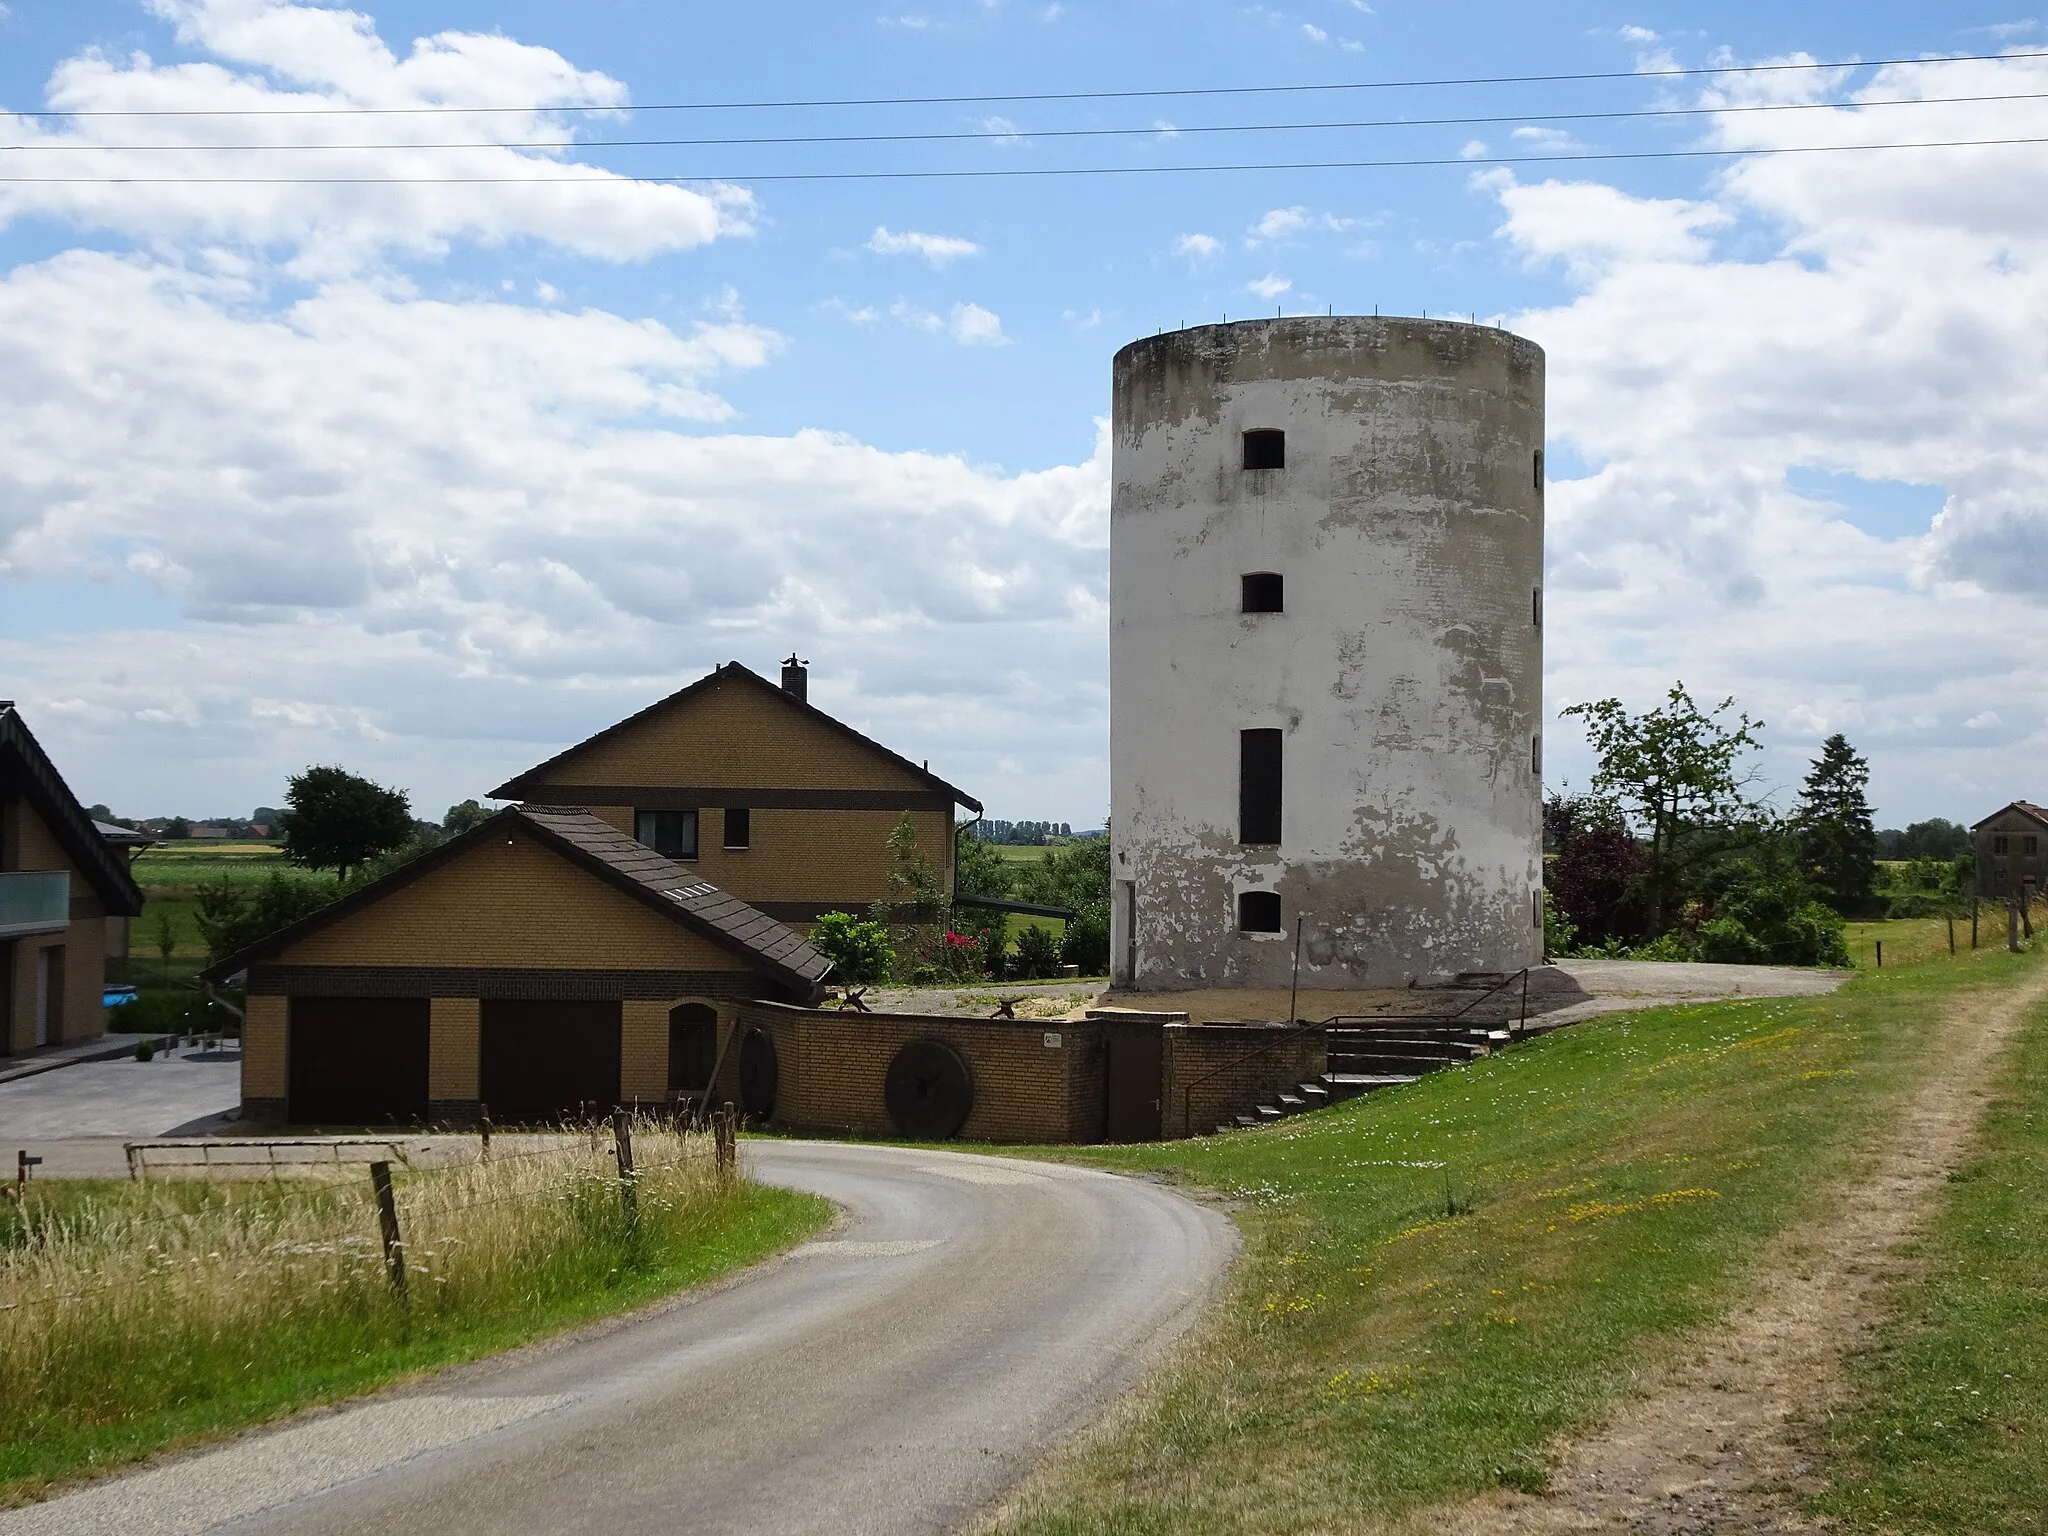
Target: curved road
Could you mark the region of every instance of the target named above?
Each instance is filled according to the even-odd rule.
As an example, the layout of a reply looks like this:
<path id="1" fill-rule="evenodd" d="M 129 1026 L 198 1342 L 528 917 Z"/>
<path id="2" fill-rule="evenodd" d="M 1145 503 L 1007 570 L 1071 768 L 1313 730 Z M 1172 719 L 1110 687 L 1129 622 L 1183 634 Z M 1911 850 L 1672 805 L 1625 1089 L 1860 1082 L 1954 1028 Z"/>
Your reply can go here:
<path id="1" fill-rule="evenodd" d="M 814 1143 L 746 1143 L 754 1176 L 832 1198 L 849 1216 L 827 1236 L 750 1275 L 617 1326 L 437 1375 L 424 1384 L 0 1516 L 0 1536 L 57 1533 L 181 1536 L 234 1524 L 235 1532 L 410 1533 L 455 1536 L 582 1532 L 915 1533 L 951 1531 L 999 1496 L 1059 1439 L 1087 1422 L 1192 1320 L 1236 1250 L 1234 1228 L 1220 1215 L 1153 1185 L 1081 1169 L 959 1154 Z"/>

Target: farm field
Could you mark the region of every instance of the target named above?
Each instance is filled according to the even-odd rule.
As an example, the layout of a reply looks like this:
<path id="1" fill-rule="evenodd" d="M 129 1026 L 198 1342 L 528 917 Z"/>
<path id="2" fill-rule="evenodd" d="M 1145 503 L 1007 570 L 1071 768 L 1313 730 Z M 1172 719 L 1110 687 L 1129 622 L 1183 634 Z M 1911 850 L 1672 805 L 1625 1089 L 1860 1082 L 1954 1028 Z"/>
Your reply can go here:
<path id="1" fill-rule="evenodd" d="M 1860 1168 L 1859 1150 L 1930 1066 L 1941 1011 L 1990 1002 L 2038 978 L 2039 959 L 1988 948 L 1894 968 L 1889 936 L 1886 970 L 1859 976 L 1833 996 L 1677 1007 L 1591 1020 L 1463 1068 L 1268 1129 L 1181 1143 L 1078 1150 L 1061 1156 L 1201 1187 L 1232 1200 L 1247 1243 L 1231 1293 L 1194 1340 L 1099 1429 L 1053 1460 L 1005 1509 L 994 1528 L 1010 1533 L 1509 1529 L 1452 1507 L 1548 1487 L 1560 1446 L 1604 1423 L 1697 1330 L 1713 1330 L 1743 1298 L 1752 1264 L 1776 1237 L 1829 1215 L 1833 1190 Z M 2038 1279 L 2048 1247 L 2038 1215 L 2026 1217 L 2029 1239 L 2003 1271 L 1974 1269 L 1970 1219 L 1955 1214 L 1957 1272 L 2006 1277 L 2007 1312 L 1929 1305 L 1937 1326 L 1975 1331 L 1980 1344 L 2017 1309 L 2040 1327 Z M 1973 1429 L 1978 1454 L 2025 1461 L 2035 1440 Z M 1887 1487 L 1932 1477 L 1925 1455 L 1900 1445 Z M 2009 1388 L 2001 1418 L 2040 1420 L 2040 1399 Z M 2015 1529 L 1979 1510 L 1983 1524 L 1916 1523 L 1884 1529 Z M 1920 1349 L 1930 1400 L 1945 1355 L 1932 1340 Z M 1873 1444 L 1875 1407 L 1852 1419 L 1854 1444 Z M 1859 1389 L 1881 1405 L 1874 1366 Z M 2037 1139 L 2044 1105 L 2026 1100 Z"/>

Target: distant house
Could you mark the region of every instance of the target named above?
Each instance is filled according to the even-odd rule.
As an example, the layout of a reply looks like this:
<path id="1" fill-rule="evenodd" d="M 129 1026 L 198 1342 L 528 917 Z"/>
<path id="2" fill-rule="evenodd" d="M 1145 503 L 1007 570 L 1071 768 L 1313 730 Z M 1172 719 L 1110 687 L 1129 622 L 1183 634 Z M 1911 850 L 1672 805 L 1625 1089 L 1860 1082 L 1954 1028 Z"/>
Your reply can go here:
<path id="1" fill-rule="evenodd" d="M 22 1054 L 47 1045 L 74 1043 L 104 1034 L 103 987 L 107 957 L 126 953 L 127 921 L 141 911 L 143 900 L 120 844 L 136 836 L 125 829 L 102 831 L 80 804 L 9 701 L 0 701 L 0 1054 Z"/>
<path id="2" fill-rule="evenodd" d="M 778 920 L 803 928 L 829 910 L 859 912 L 891 896 L 889 838 L 905 812 L 912 818 L 919 850 L 952 891 L 955 805 L 980 815 L 979 801 L 807 702 L 806 666 L 791 657 L 778 686 L 735 661 L 492 790 L 492 797 L 538 806 L 579 807 Z"/>
<path id="3" fill-rule="evenodd" d="M 2044 889 L 2044 847 L 2048 847 L 2048 808 L 2023 801 L 2015 801 L 1976 824 L 1972 829 L 1976 868 L 1976 891 L 1979 896 L 2004 900 L 2028 889 L 2037 894 Z"/>

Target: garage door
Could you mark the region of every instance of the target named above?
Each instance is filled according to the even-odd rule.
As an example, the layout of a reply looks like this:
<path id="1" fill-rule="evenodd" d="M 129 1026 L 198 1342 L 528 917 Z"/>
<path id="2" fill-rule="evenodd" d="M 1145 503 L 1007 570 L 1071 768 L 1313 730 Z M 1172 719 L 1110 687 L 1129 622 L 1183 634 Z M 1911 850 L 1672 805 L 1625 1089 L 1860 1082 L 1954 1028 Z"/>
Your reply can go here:
<path id="1" fill-rule="evenodd" d="M 289 1003 L 287 1108 L 290 1121 L 303 1125 L 363 1126 L 424 1123 L 428 1116 L 429 1003 L 426 999 L 295 997 Z"/>
<path id="2" fill-rule="evenodd" d="M 524 1124 L 581 1119 L 608 1113 L 619 1100 L 621 1061 L 621 1005 L 617 1002 L 594 1002 L 485 1000 L 481 1006 L 481 1099 L 497 1124 Z"/>

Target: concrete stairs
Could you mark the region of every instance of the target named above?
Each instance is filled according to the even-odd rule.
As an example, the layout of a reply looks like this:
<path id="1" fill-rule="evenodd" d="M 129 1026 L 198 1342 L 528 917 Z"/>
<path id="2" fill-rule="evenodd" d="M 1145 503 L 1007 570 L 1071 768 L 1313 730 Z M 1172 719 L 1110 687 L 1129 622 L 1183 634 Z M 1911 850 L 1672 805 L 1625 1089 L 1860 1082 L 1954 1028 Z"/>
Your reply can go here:
<path id="1" fill-rule="evenodd" d="M 1393 1022 L 1329 1027 L 1325 1070 L 1317 1080 L 1281 1090 L 1252 1110 L 1216 1127 L 1218 1132 L 1258 1127 L 1345 1101 L 1379 1089 L 1411 1083 L 1423 1075 L 1485 1056 L 1510 1039 L 1508 1030 L 1481 1024 L 1447 1026 Z"/>

